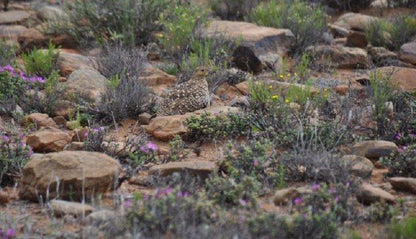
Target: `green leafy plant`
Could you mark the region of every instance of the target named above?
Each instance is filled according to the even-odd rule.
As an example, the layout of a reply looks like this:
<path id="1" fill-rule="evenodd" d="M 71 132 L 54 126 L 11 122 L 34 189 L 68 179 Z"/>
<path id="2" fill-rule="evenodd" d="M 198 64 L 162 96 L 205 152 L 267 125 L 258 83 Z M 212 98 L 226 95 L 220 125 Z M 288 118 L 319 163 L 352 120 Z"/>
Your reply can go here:
<path id="1" fill-rule="evenodd" d="M 221 140 L 243 136 L 247 135 L 249 131 L 249 127 L 248 123 L 242 114 L 230 113 L 223 115 L 212 115 L 208 113 L 204 113 L 199 116 L 192 116 L 185 120 L 185 125 L 189 130 L 187 138 L 192 139 L 215 140 Z"/>
<path id="2" fill-rule="evenodd" d="M 13 62 L 15 56 L 15 52 L 17 49 L 17 47 L 9 44 L 5 39 L 0 39 L 0 66 L 3 66 L 9 64 Z"/>
<path id="3" fill-rule="evenodd" d="M 189 154 L 189 150 L 186 150 L 185 147 L 186 146 L 182 139 L 179 135 L 177 135 L 170 141 L 169 142 L 169 151 L 168 160 L 171 161 L 178 161 L 183 159 Z"/>
<path id="4" fill-rule="evenodd" d="M 57 65 L 57 61 L 59 54 L 58 49 L 50 42 L 47 50 L 37 49 L 32 50 L 28 53 L 23 53 L 22 56 L 26 71 L 27 74 L 32 75 L 37 75 L 46 78 L 50 77 L 54 72 L 58 70 Z"/>
<path id="5" fill-rule="evenodd" d="M 393 239 L 404 239 L 406 238 L 411 239 L 415 239 L 416 237 L 416 217 L 412 216 L 410 216 L 400 221 L 396 221 L 392 223 L 389 227 L 388 232 L 388 238 Z"/>
<path id="6" fill-rule="evenodd" d="M 306 2 L 301 0 L 292 1 L 284 0 L 273 0 L 267 3 L 261 4 L 255 8 L 249 16 L 250 20 L 260 25 L 278 28 L 289 28 L 295 36 L 295 40 L 291 47 L 291 51 L 295 55 L 302 53 L 306 47 L 322 41 L 322 35 L 327 29 L 327 16 L 323 10 L 319 5 L 312 7 Z"/>
<path id="7" fill-rule="evenodd" d="M 391 176 L 414 177 L 416 177 L 416 145 L 411 145 L 400 149 L 401 152 L 398 154 L 392 155 L 388 157 L 381 159 L 381 162 L 389 168 L 389 172 L 388 175 Z"/>

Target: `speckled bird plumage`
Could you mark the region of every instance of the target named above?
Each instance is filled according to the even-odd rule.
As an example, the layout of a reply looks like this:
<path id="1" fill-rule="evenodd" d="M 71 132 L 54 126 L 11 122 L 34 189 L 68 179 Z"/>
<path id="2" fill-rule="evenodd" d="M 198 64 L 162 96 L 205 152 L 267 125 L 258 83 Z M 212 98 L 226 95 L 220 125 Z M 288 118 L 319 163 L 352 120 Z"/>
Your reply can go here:
<path id="1" fill-rule="evenodd" d="M 188 112 L 192 112 L 207 107 L 210 101 L 210 96 L 207 82 L 205 77 L 208 75 L 208 69 L 204 67 L 198 67 L 189 81 L 184 82 L 177 85 L 172 89 L 165 95 L 164 95 L 158 111 L 158 115 L 162 116 L 180 114 L 184 114 Z"/>

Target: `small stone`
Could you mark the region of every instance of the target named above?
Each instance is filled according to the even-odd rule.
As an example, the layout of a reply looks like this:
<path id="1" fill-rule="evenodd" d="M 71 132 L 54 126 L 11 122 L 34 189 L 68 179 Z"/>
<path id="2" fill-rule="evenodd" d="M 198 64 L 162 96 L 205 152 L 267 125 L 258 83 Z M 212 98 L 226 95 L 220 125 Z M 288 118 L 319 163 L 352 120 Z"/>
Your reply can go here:
<path id="1" fill-rule="evenodd" d="M 71 135 L 61 130 L 57 129 L 43 129 L 30 134 L 27 138 L 26 144 L 32 147 L 34 152 L 55 152 L 62 151 L 66 145 L 72 141 Z"/>
<path id="2" fill-rule="evenodd" d="M 182 173 L 188 173 L 195 176 L 202 178 L 207 178 L 209 174 L 211 174 L 216 168 L 215 162 L 205 161 L 183 161 L 181 162 L 170 162 L 166 164 L 157 165 L 150 168 L 148 173 L 151 175 L 159 174 L 161 177 L 165 177 L 177 172 Z"/>
<path id="3" fill-rule="evenodd" d="M 65 126 L 67 121 L 66 121 L 65 117 L 61 116 L 55 116 L 53 119 L 58 126 Z"/>
<path id="4" fill-rule="evenodd" d="M 411 43 L 407 43 L 401 46 L 400 51 L 400 59 L 405 62 L 407 62 L 411 64 L 416 65 L 416 42 L 409 42 Z"/>
<path id="5" fill-rule="evenodd" d="M 152 115 L 149 115 L 151 114 L 145 112 L 145 113 L 140 114 L 139 117 L 139 121 L 141 125 L 147 125 L 149 124 L 152 117 Z"/>
<path id="6" fill-rule="evenodd" d="M 60 216 L 69 215 L 80 216 L 84 216 L 88 215 L 94 211 L 94 207 L 85 204 L 79 203 L 60 200 L 50 200 L 49 204 L 55 215 Z"/>
<path id="7" fill-rule="evenodd" d="M 29 115 L 28 114 L 27 118 L 30 123 L 34 123 L 36 127 L 37 128 L 46 127 L 57 128 L 57 125 L 53 119 L 48 116 L 50 115 L 38 113 L 33 113 Z"/>
<path id="8" fill-rule="evenodd" d="M 0 205 L 1 205 L 9 203 L 10 200 L 9 197 L 8 193 L 4 192 L 5 191 L 0 191 Z"/>
<path id="9" fill-rule="evenodd" d="M 84 143 L 82 142 L 71 142 L 70 146 L 69 146 L 68 150 L 75 151 L 80 151 L 84 150 Z"/>

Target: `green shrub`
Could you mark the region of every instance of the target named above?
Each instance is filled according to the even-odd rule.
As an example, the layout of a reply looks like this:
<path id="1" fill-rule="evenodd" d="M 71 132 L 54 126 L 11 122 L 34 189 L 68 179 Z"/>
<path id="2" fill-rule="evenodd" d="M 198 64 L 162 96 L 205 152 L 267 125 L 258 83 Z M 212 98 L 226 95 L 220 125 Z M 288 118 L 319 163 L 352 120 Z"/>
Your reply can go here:
<path id="1" fill-rule="evenodd" d="M 240 137 L 248 135 L 249 127 L 248 123 L 242 114 L 230 113 L 226 115 L 219 115 L 215 116 L 208 113 L 205 113 L 200 116 L 192 116 L 184 121 L 185 126 L 190 130 L 187 134 L 187 138 L 191 139 L 214 140 L 221 140 Z"/>
<path id="2" fill-rule="evenodd" d="M 112 42 L 121 42 L 129 46 L 134 46 L 151 41 L 153 37 L 152 34 L 161 29 L 161 24 L 158 20 L 160 15 L 170 6 L 170 0 L 140 0 L 136 1 L 128 0 L 77 0 L 67 3 L 66 11 L 69 16 L 69 22 L 53 22 L 54 27 L 60 31 L 70 35 L 78 42 L 82 44 L 87 44 L 93 40 L 99 43 Z"/>
<path id="3" fill-rule="evenodd" d="M 381 162 L 389 168 L 389 172 L 388 175 L 394 177 L 392 176 L 412 177 L 416 177 L 416 145 L 411 145 L 400 149 L 401 153 L 387 157 L 382 159 Z"/>
<path id="4" fill-rule="evenodd" d="M 13 185 L 14 181 L 16 181 L 22 177 L 22 171 L 25 164 L 33 153 L 32 148 L 24 143 L 25 134 L 15 135 L 2 134 L 0 141 L 0 186 L 7 185 Z"/>
<path id="5" fill-rule="evenodd" d="M 346 11 L 344 10 L 351 11 L 358 11 L 361 9 L 365 9 L 369 7 L 372 2 L 371 0 L 307 0 L 310 2 L 318 3 L 324 5 L 326 5 L 332 8 L 336 9 L 340 11 Z"/>
<path id="6" fill-rule="evenodd" d="M 160 37 L 160 41 L 168 52 L 173 55 L 177 55 L 178 53 L 198 50 L 196 45 L 198 40 L 195 35 L 196 29 L 200 24 L 204 24 L 205 20 L 205 14 L 200 7 L 193 5 L 188 6 L 186 5 L 176 5 L 169 9 L 161 16 L 160 21 L 163 26 L 163 33 Z"/>
<path id="7" fill-rule="evenodd" d="M 295 40 L 291 47 L 292 54 L 297 55 L 303 52 L 306 47 L 322 41 L 323 33 L 327 31 L 327 16 L 320 6 L 310 6 L 307 2 L 300 0 L 293 1 L 283 0 L 273 0 L 265 4 L 261 4 L 256 8 L 253 11 L 249 16 L 250 20 L 260 25 L 278 28 L 289 28 L 295 36 Z"/>
<path id="8" fill-rule="evenodd" d="M 205 186 L 208 198 L 221 205 L 235 206 L 239 206 L 250 208 L 252 207 L 257 208 L 257 200 L 258 192 L 260 188 L 260 184 L 256 178 L 248 176 L 244 176 L 237 181 L 232 178 L 223 178 L 218 176 L 214 176 L 206 180 L 206 184 Z"/>
<path id="9" fill-rule="evenodd" d="M 17 47 L 15 46 L 11 46 L 7 43 L 5 39 L 0 39 L 0 66 L 6 65 L 12 63 L 14 60 L 15 56 L 15 52 L 17 49 Z"/>
<path id="10" fill-rule="evenodd" d="M 391 19 L 379 19 L 369 24 L 365 31 L 367 40 L 374 46 L 380 46 L 388 48 L 395 51 L 398 51 L 402 45 L 406 43 L 411 41 L 414 36 L 416 36 L 416 18 L 411 16 L 405 15 L 400 15 L 402 16 L 397 16 Z"/>
<path id="11" fill-rule="evenodd" d="M 416 237 L 416 217 L 412 216 L 411 216 L 399 221 L 394 222 L 389 226 L 388 231 L 388 238 L 391 239 L 415 239 Z"/>
<path id="12" fill-rule="evenodd" d="M 57 61 L 59 54 L 59 52 L 52 43 L 49 43 L 49 46 L 47 50 L 35 49 L 28 53 L 22 53 L 22 57 L 26 71 L 26 73 L 32 76 L 35 75 L 41 76 L 47 78 L 53 74 L 53 72 L 58 71 L 57 65 Z"/>

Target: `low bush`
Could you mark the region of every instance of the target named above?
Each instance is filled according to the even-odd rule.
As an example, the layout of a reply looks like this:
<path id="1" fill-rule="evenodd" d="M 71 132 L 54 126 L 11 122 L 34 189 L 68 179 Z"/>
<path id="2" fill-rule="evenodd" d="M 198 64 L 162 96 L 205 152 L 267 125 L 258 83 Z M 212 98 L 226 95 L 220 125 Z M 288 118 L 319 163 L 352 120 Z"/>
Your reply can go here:
<path id="1" fill-rule="evenodd" d="M 33 153 L 32 148 L 24 143 L 25 134 L 15 135 L 2 134 L 0 141 L 0 186 L 9 185 L 13 185 L 13 183 L 22 177 L 22 171 L 25 164 Z"/>
<path id="2" fill-rule="evenodd" d="M 0 39 L 0 66 L 3 66 L 9 64 L 13 62 L 15 56 L 15 52 L 17 49 L 17 47 L 13 46 L 9 46 L 11 45 L 7 43 L 5 39 Z"/>
<path id="3" fill-rule="evenodd" d="M 416 177 L 416 145 L 411 145 L 401 149 L 402 152 L 398 154 L 387 157 L 382 159 L 381 162 L 389 168 L 389 172 L 388 175 L 391 176 L 414 177 Z"/>
<path id="4" fill-rule="evenodd" d="M 407 217 L 402 220 L 393 222 L 388 228 L 388 234 L 387 238 L 392 239 L 402 239 L 406 238 L 411 239 L 415 239 L 416 237 L 416 217 L 414 216 L 410 216 L 408 217 Z"/>
<path id="5" fill-rule="evenodd" d="M 291 47 L 292 54 L 297 55 L 303 53 L 307 46 L 313 45 L 321 41 L 324 33 L 327 31 L 327 16 L 323 10 L 319 5 L 313 6 L 302 0 L 291 1 L 285 0 L 273 0 L 265 4 L 261 4 L 253 10 L 249 17 L 250 20 L 260 25 L 265 26 L 279 28 L 286 28 L 291 30 L 295 37 L 295 40 Z"/>
<path id="6" fill-rule="evenodd" d="M 379 19 L 371 22 L 365 30 L 367 40 L 374 46 L 380 46 L 385 47 L 391 50 L 398 51 L 402 45 L 406 43 L 411 41 L 414 36 L 416 36 L 416 18 L 411 16 L 405 15 L 400 15 L 402 16 L 397 16 L 390 19 Z"/>
<path id="7" fill-rule="evenodd" d="M 235 138 L 248 135 L 249 131 L 249 126 L 247 121 L 242 114 L 229 113 L 226 115 L 219 115 L 215 116 L 208 113 L 205 113 L 200 116 L 192 116 L 185 120 L 185 125 L 189 130 L 186 138 L 193 139 L 216 140 L 221 140 Z"/>
<path id="8" fill-rule="evenodd" d="M 161 24 L 158 20 L 161 13 L 171 6 L 169 0 L 142 0 L 138 1 L 124 0 L 78 0 L 68 2 L 66 9 L 69 19 L 67 22 L 58 21 L 51 24 L 58 30 L 71 36 L 79 43 L 85 45 L 89 44 L 94 40 L 99 43 L 114 42 L 121 42 L 129 46 L 134 46 L 152 41 L 153 37 L 152 34 L 161 29 Z"/>
<path id="9" fill-rule="evenodd" d="M 344 10 L 351 11 L 358 11 L 361 9 L 365 9 L 369 7 L 372 2 L 371 0 L 307 0 L 310 2 L 318 3 L 324 5 L 326 5 L 339 11 L 346 11 Z"/>

